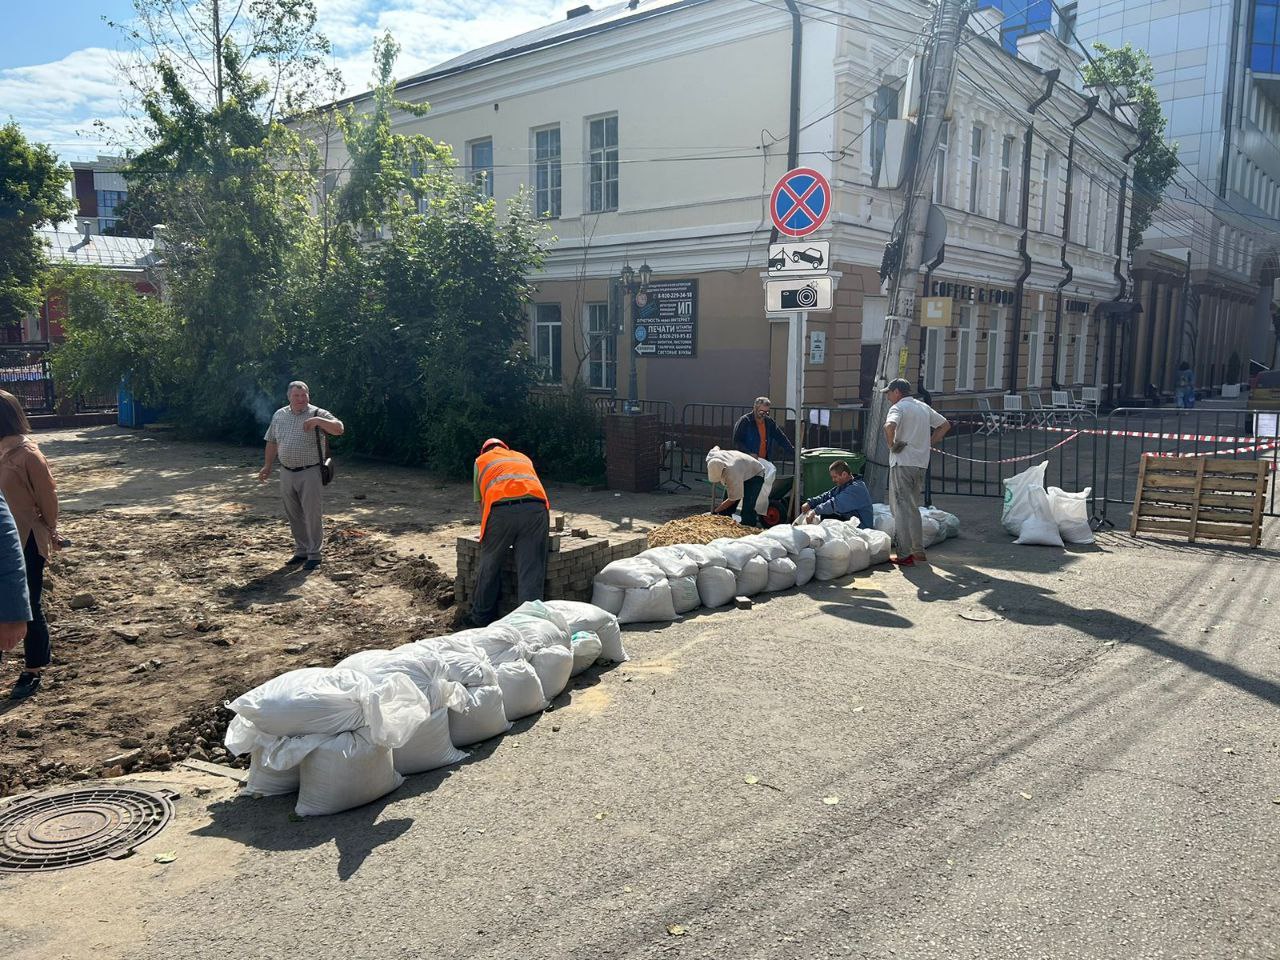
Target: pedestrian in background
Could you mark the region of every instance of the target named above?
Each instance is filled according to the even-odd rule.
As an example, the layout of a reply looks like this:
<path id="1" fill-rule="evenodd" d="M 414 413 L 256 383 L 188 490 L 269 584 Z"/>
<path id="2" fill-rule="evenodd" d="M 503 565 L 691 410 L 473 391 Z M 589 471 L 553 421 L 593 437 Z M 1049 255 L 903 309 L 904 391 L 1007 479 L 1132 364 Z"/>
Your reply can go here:
<path id="1" fill-rule="evenodd" d="M 277 456 L 282 468 L 280 483 L 282 498 L 294 541 L 294 553 L 286 562 L 287 567 L 302 563 L 307 570 L 315 570 L 322 561 L 323 535 L 322 494 L 323 484 L 320 467 L 327 455 L 327 443 L 321 435 L 342 436 L 345 430 L 343 423 L 331 413 L 310 403 L 309 388 L 305 382 L 298 380 L 290 383 L 287 390 L 288 404 L 274 414 L 265 436 L 265 462 L 257 477 L 263 483 L 269 478 Z"/>
<path id="2" fill-rule="evenodd" d="M 56 486 L 47 462 L 30 434 L 30 424 L 17 397 L 0 389 L 0 488 L 14 523 L 24 562 L 27 597 L 30 611 L 24 637 L 25 666 L 10 694 L 10 700 L 25 699 L 40 690 L 43 672 L 51 663 L 50 635 L 42 606 L 43 570 L 60 543 L 57 527 L 59 508 Z"/>
<path id="3" fill-rule="evenodd" d="M 1176 382 L 1177 390 L 1177 404 L 1180 409 L 1193 409 L 1196 401 L 1195 376 L 1189 362 L 1183 360 L 1178 369 Z"/>
<path id="4" fill-rule="evenodd" d="M 517 579 L 517 601 L 521 603 L 544 598 L 550 524 L 548 497 L 530 458 L 509 448 L 500 438 L 490 438 L 483 443 L 473 471 L 473 493 L 475 501 L 482 504 L 480 539 L 481 549 L 472 609 L 466 621 L 469 626 L 484 627 L 497 618 L 500 596 L 502 569 L 508 550 L 513 548 Z"/>
<path id="5" fill-rule="evenodd" d="M 884 430 L 890 453 L 889 501 L 894 520 L 898 554 L 890 560 L 902 567 L 926 561 L 920 512 L 926 472 L 930 463 L 931 450 L 950 429 L 950 423 L 928 405 L 911 396 L 911 385 L 904 379 L 893 379 L 884 390 L 893 405 L 887 414 Z"/>

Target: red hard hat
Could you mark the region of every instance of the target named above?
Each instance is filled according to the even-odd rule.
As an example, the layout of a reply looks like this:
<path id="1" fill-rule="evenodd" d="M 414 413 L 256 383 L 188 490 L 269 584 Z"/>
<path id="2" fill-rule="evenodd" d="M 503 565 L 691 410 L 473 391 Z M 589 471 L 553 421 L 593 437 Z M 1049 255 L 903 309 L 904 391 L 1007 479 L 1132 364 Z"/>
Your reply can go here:
<path id="1" fill-rule="evenodd" d="M 505 449 L 509 449 L 506 443 L 500 439 L 496 438 L 488 438 L 482 445 L 480 453 L 483 453 L 496 446 L 501 447 Z"/>

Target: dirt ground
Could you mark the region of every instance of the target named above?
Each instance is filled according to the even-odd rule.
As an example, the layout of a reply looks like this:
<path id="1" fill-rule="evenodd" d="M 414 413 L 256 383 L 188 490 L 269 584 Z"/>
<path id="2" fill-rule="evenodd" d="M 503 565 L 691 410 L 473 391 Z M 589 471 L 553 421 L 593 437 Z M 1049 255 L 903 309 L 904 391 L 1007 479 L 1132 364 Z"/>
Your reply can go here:
<path id="1" fill-rule="evenodd" d="M 166 768 L 181 758 L 228 760 L 220 745 L 228 714 L 219 704 L 282 671 L 307 666 L 327 666 L 356 650 L 393 646 L 451 630 L 456 538 L 478 526 L 469 485 L 443 482 L 419 470 L 343 459 L 338 480 L 326 492 L 326 556 L 322 568 L 311 573 L 282 565 L 292 552 L 275 482 L 257 483 L 260 450 L 178 442 L 165 432 L 93 428 L 38 435 L 59 485 L 63 517 L 59 528 L 72 544 L 53 559 L 46 576 L 46 610 L 53 638 L 54 664 L 39 695 L 23 703 L 0 702 L 0 797 L 56 782 Z M 688 495 L 628 495 L 552 486 L 552 509 L 595 534 L 639 531 L 706 507 L 706 500 Z M 6 691 L 20 668 L 20 651 L 0 668 L 0 683 Z"/>

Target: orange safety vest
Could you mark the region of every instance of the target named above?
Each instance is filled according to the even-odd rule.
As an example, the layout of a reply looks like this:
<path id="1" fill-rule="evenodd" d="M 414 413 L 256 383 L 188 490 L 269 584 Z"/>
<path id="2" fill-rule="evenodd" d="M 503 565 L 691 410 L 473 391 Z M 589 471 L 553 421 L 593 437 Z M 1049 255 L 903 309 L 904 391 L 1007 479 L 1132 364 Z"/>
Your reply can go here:
<path id="1" fill-rule="evenodd" d="M 537 498 L 549 507 L 548 497 L 536 473 L 530 458 L 523 454 L 499 447 L 495 447 L 479 456 L 475 462 L 477 483 L 482 501 L 481 540 L 484 535 L 491 510 L 494 505 L 502 501 L 523 498 Z"/>

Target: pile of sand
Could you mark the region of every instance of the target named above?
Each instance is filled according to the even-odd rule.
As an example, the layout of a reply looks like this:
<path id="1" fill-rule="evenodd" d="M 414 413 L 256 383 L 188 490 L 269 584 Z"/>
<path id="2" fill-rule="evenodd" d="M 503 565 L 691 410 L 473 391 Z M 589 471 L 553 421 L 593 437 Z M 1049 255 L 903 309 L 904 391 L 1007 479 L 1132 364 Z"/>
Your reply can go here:
<path id="1" fill-rule="evenodd" d="M 666 546 L 678 544 L 692 544 L 705 545 L 716 539 L 723 538 L 739 538 L 759 531 L 739 525 L 729 517 L 703 514 L 674 520 L 657 527 L 648 534 L 648 543 L 650 547 Z"/>

